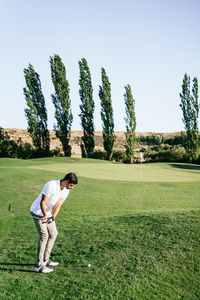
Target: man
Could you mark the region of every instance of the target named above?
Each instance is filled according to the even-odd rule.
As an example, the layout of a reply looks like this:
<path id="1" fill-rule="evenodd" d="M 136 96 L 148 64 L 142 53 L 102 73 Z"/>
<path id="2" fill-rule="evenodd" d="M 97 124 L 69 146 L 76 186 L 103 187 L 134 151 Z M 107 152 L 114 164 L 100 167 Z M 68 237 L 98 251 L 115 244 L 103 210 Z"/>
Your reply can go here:
<path id="1" fill-rule="evenodd" d="M 33 219 L 34 221 L 40 237 L 39 239 L 37 257 L 37 265 L 34 272 L 49 273 L 54 271 L 46 266 L 56 266 L 60 263 L 51 261 L 50 258 L 51 251 L 52 249 L 58 233 L 56 227 L 55 219 L 62 205 L 68 196 L 70 191 L 78 182 L 77 176 L 73 173 L 68 173 L 63 179 L 59 180 L 54 180 L 47 182 L 44 186 L 42 191 L 37 198 L 32 204 L 30 209 L 32 216 L 40 218 L 38 219 Z"/>

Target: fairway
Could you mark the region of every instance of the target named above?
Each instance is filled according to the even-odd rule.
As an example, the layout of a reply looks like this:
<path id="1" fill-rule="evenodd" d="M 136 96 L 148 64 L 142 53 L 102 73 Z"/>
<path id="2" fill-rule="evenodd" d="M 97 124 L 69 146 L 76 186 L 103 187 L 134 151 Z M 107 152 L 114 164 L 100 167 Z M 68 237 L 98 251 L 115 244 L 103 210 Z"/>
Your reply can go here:
<path id="1" fill-rule="evenodd" d="M 86 160 L 77 159 L 73 165 L 73 171 L 75 172 L 80 176 L 91 178 L 113 180 L 121 181 L 158 182 L 180 182 L 195 181 L 199 181 L 200 166 L 197 166 L 186 164 L 173 163 L 169 164 L 162 163 L 148 164 L 128 164 L 110 163 L 103 161 L 98 162 L 94 162 L 84 159 Z M 63 162 L 63 159 L 62 161 L 52 165 L 48 163 L 40 165 L 31 166 L 30 168 L 37 169 L 52 171 L 56 171 L 62 173 L 62 174 L 66 172 L 66 166 Z"/>
<path id="2" fill-rule="evenodd" d="M 199 235 L 200 217 L 200 165 L 173 163 L 138 164 L 130 165 L 91 159 L 59 158 L 45 158 L 28 160 L 6 159 L 0 159 L 1 210 L 0 215 L 1 254 L 0 263 L 0 299 L 106 299 L 171 299 L 200 299 L 199 285 L 200 275 L 200 239 Z M 58 260 L 60 264 L 52 274 L 37 274 L 33 272 L 35 263 L 38 236 L 31 218 L 9 214 L 8 207 L 10 202 L 14 210 L 27 214 L 31 204 L 48 180 L 62 178 L 67 172 L 75 172 L 79 179 L 79 183 L 71 193 L 56 219 L 59 234 L 52 253 L 52 260 Z M 86 267 L 91 263 L 91 268 Z"/>

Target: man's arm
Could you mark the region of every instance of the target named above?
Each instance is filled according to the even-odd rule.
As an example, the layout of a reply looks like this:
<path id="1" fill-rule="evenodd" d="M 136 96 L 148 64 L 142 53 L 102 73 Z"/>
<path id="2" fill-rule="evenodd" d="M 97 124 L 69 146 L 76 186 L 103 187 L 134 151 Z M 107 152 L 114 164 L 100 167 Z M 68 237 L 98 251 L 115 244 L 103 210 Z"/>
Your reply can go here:
<path id="1" fill-rule="evenodd" d="M 43 194 L 42 197 L 42 199 L 40 205 L 43 215 L 44 215 L 43 222 L 46 222 L 47 220 L 46 208 L 46 204 L 49 199 L 49 197 Z"/>
<path id="2" fill-rule="evenodd" d="M 54 207 L 52 215 L 54 218 L 56 217 L 59 211 L 65 200 L 64 198 L 60 198 Z"/>

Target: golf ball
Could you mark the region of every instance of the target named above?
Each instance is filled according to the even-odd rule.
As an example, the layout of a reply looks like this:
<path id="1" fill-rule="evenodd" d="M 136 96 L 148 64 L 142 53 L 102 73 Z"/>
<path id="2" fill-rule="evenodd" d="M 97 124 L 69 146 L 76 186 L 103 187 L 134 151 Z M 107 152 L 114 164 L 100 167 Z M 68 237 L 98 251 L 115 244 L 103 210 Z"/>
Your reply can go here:
<path id="1" fill-rule="evenodd" d="M 88 264 L 88 267 L 91 267 L 91 264 Z"/>

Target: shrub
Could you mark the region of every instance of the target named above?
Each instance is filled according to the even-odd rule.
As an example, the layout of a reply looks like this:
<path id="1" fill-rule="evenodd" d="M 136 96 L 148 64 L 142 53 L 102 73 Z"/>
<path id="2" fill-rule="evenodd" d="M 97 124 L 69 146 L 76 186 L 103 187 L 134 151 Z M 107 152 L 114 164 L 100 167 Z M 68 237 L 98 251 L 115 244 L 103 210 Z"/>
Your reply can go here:
<path id="1" fill-rule="evenodd" d="M 91 152 L 88 156 L 90 158 L 97 159 L 106 160 L 107 154 L 105 151 L 102 151 L 99 150 Z"/>
<path id="2" fill-rule="evenodd" d="M 17 157 L 23 159 L 28 159 L 33 158 L 34 154 L 34 151 L 32 147 L 29 143 L 25 143 L 24 146 L 21 142 L 20 145 L 18 147 L 17 153 Z"/>
<path id="3" fill-rule="evenodd" d="M 50 156 L 54 157 L 63 156 L 62 153 L 61 149 L 57 147 L 53 150 L 50 150 Z"/>
<path id="4" fill-rule="evenodd" d="M 147 151 L 144 153 L 144 157 L 147 161 L 156 162 L 185 162 L 187 161 L 187 157 L 185 149 L 181 146 L 177 146 L 166 149 L 164 148 L 157 151 L 151 149 Z"/>
<path id="5" fill-rule="evenodd" d="M 141 142 L 148 145 L 160 145 L 161 141 L 162 143 L 163 137 L 161 136 L 152 135 L 150 136 L 139 136 L 137 139 L 138 142 Z"/>
<path id="6" fill-rule="evenodd" d="M 13 158 L 17 157 L 17 153 L 18 147 L 17 143 L 13 140 L 0 140 L 0 157 L 6 157 Z"/>
<path id="7" fill-rule="evenodd" d="M 125 151 L 121 150 L 115 150 L 113 151 L 112 160 L 113 160 L 117 162 L 123 162 L 127 160 L 126 154 Z"/>
<path id="8" fill-rule="evenodd" d="M 171 138 L 168 138 L 164 140 L 164 143 L 170 145 L 183 145 L 184 143 L 184 138 L 181 134 L 180 136 L 176 136 Z"/>

